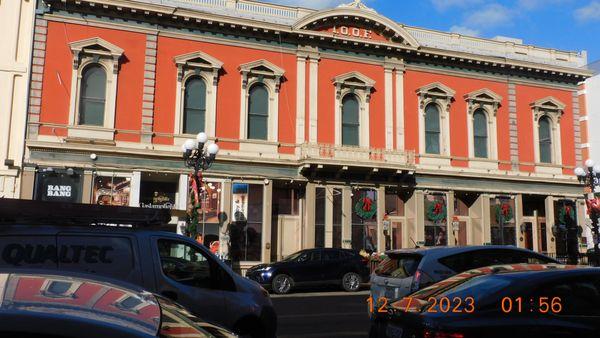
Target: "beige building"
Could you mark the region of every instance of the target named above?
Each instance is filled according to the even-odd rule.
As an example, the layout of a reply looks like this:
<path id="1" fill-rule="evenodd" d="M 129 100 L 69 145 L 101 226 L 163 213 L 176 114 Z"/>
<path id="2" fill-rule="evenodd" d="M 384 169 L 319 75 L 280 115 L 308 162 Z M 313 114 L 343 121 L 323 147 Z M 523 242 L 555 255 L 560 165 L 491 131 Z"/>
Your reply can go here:
<path id="1" fill-rule="evenodd" d="M 19 176 L 21 171 L 25 137 L 28 85 L 31 68 L 33 29 L 36 0 L 9 0 L 0 2 L 0 44 L 2 51 L 0 55 L 0 104 L 0 197 L 14 198 L 19 197 Z"/>

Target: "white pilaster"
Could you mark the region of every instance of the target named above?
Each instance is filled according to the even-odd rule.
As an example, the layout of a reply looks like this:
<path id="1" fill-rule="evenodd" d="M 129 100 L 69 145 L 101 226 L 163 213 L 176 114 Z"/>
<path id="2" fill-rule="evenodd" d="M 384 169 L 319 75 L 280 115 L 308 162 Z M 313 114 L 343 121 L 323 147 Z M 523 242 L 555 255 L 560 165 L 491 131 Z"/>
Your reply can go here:
<path id="1" fill-rule="evenodd" d="M 393 131 L 394 127 L 393 122 L 393 94 L 393 68 L 386 66 L 384 70 L 384 80 L 385 102 L 385 133 L 386 149 L 390 150 L 393 149 Z"/>
<path id="2" fill-rule="evenodd" d="M 397 67 L 395 79 L 396 83 L 396 108 L 395 106 L 396 113 L 396 150 L 404 150 L 405 146 L 404 133 L 404 69 L 398 69 Z"/>
<path id="3" fill-rule="evenodd" d="M 309 60 L 309 103 L 309 143 L 317 143 L 318 121 L 318 65 L 319 59 L 311 56 Z"/>
<path id="4" fill-rule="evenodd" d="M 135 170 L 132 174 L 131 178 L 130 197 L 130 207 L 139 207 L 140 205 L 140 196 L 141 176 L 141 172 Z"/>
<path id="5" fill-rule="evenodd" d="M 300 53 L 297 57 L 297 83 L 296 85 L 297 89 L 296 116 L 296 143 L 299 144 L 304 143 L 305 139 L 305 110 L 306 106 L 305 102 L 306 88 L 306 55 Z"/>

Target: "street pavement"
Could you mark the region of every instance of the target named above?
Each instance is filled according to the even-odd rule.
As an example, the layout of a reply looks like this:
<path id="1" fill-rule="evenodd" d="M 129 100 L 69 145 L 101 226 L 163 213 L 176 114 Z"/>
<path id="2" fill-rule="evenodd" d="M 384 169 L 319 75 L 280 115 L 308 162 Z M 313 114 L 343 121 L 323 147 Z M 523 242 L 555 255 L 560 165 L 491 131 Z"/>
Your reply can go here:
<path id="1" fill-rule="evenodd" d="M 362 338 L 368 336 L 369 324 L 366 301 L 368 296 L 368 291 L 363 291 L 356 293 L 336 292 L 324 292 L 296 293 L 285 295 L 273 295 L 272 300 L 278 315 L 278 338 L 304 338 L 335 337 Z"/>

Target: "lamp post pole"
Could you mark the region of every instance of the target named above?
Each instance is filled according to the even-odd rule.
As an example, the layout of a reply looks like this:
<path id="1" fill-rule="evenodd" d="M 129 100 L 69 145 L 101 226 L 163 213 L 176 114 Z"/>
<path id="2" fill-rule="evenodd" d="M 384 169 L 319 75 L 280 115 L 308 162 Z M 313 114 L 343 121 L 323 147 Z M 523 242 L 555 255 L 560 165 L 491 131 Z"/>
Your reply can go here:
<path id="1" fill-rule="evenodd" d="M 204 132 L 200 132 L 197 136 L 195 141 L 191 139 L 186 140 L 182 146 L 183 156 L 186 167 L 194 169 L 193 175 L 190 179 L 190 187 L 192 191 L 194 199 L 194 204 L 190 213 L 192 229 L 188 231 L 188 235 L 195 237 L 198 231 L 197 226 L 198 219 L 197 215 L 198 209 L 202 206 L 202 202 L 199 197 L 202 193 L 202 188 L 203 180 L 202 173 L 211 167 L 219 150 L 217 143 L 212 143 L 207 146 L 208 137 Z M 205 233 L 204 225 L 202 231 L 202 239 L 204 242 Z M 202 210 L 203 215 L 204 220 L 204 210 Z"/>
<path id="2" fill-rule="evenodd" d="M 575 174 L 577 175 L 579 182 L 590 188 L 590 194 L 584 194 L 584 199 L 585 197 L 592 225 L 594 248 L 594 266 L 600 266 L 600 258 L 599 241 L 600 237 L 599 230 L 600 205 L 599 200 L 595 196 L 596 187 L 598 187 L 600 183 L 600 164 L 595 164 L 594 160 L 588 159 L 585 163 L 586 169 L 579 167 L 575 169 Z"/>

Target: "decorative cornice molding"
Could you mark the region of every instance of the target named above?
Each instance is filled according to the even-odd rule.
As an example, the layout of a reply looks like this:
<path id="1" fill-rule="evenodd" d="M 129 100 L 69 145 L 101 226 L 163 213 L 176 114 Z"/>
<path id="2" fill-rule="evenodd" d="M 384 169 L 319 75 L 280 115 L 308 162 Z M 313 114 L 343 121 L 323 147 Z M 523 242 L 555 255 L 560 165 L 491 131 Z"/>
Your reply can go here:
<path id="1" fill-rule="evenodd" d="M 484 88 L 479 90 L 469 93 L 464 96 L 465 101 L 468 103 L 468 113 L 473 115 L 473 112 L 479 108 L 484 108 L 487 106 L 492 108 L 493 114 L 496 115 L 499 107 L 502 100 L 502 97 L 496 93 L 486 88 Z"/>

